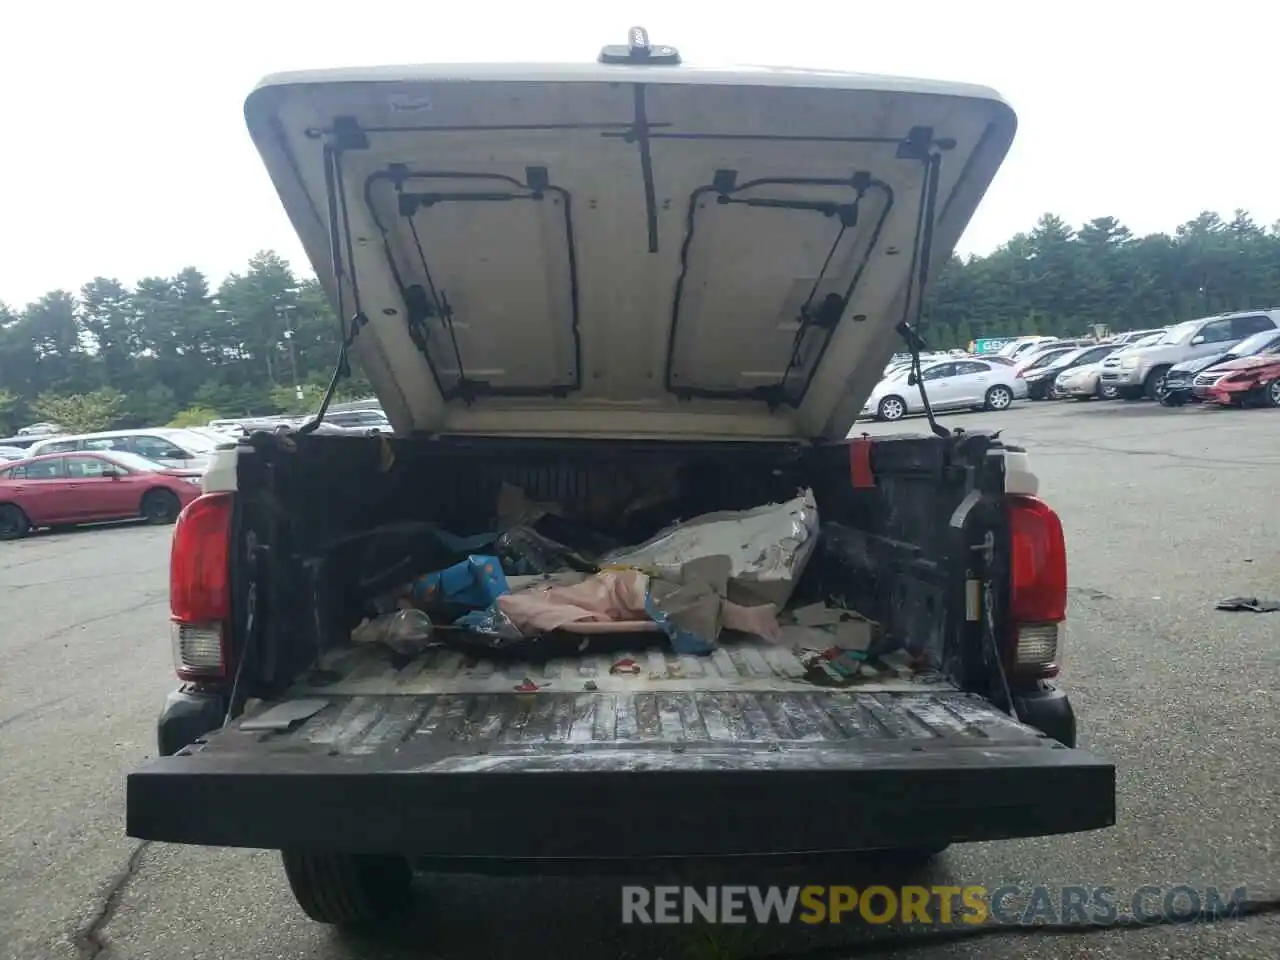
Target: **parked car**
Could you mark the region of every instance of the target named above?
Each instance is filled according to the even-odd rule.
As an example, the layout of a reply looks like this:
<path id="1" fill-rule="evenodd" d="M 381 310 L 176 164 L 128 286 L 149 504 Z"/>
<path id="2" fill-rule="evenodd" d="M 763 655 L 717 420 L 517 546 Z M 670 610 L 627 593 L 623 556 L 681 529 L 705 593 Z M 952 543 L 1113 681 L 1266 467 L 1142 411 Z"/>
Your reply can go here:
<path id="1" fill-rule="evenodd" d="M 1075 400 L 1114 399 L 1116 395 L 1113 387 L 1108 387 L 1102 380 L 1102 372 L 1108 366 L 1118 363 L 1117 356 L 1130 347 L 1108 343 L 1100 345 L 1110 347 L 1110 351 L 1102 354 L 1102 359 L 1079 365 L 1061 373 L 1055 381 L 1054 388 L 1055 396 L 1070 398 Z M 1162 335 L 1162 331 L 1158 331 L 1134 342 L 1134 345 L 1153 343 Z"/>
<path id="2" fill-rule="evenodd" d="M 1159 397 L 1161 404 L 1167 406 L 1180 406 L 1188 402 L 1198 402 L 1204 398 L 1195 395 L 1193 382 L 1200 373 L 1232 360 L 1264 353 L 1271 347 L 1280 342 L 1280 329 L 1259 333 L 1247 338 L 1227 351 L 1209 356 L 1197 358 L 1172 366 L 1166 375 Z"/>
<path id="3" fill-rule="evenodd" d="M 921 363 L 921 371 L 931 408 L 938 411 L 960 408 L 984 409 L 1004 409 L 1015 399 L 1025 398 L 1025 390 L 1014 380 L 1009 367 L 991 362 L 989 358 L 966 360 L 935 360 Z M 895 422 L 910 413 L 924 413 L 924 407 L 910 365 L 896 368 L 874 388 L 863 407 L 860 416 Z"/>
<path id="4" fill-rule="evenodd" d="M 997 354 L 1016 361 L 1032 351 L 1048 343 L 1058 340 L 1057 336 L 1036 335 L 1015 338 L 1000 349 Z"/>
<path id="5" fill-rule="evenodd" d="M 38 422 L 21 428 L 17 433 L 21 436 L 41 437 L 53 435 L 63 432 L 63 428 L 58 424 L 50 422 Z"/>
<path id="6" fill-rule="evenodd" d="M 28 451 L 22 448 L 12 446 L 4 445 L 0 447 L 0 461 L 11 461 L 23 459 L 29 456 Z"/>
<path id="7" fill-rule="evenodd" d="M 205 434 L 184 428 L 152 428 L 137 430 L 116 430 L 46 439 L 33 444 L 30 450 L 32 456 L 61 452 L 84 450 L 115 450 L 133 453 L 169 468 L 203 470 L 208 464 L 211 456 L 220 441 Z"/>
<path id="8" fill-rule="evenodd" d="M 1155 344 L 1143 347 L 1133 347 L 1123 352 L 1115 365 L 1105 364 L 1102 375 L 1103 383 L 1114 388 L 1121 399 L 1159 398 L 1165 375 L 1176 364 L 1225 351 L 1248 336 L 1277 328 L 1280 310 L 1269 311 L 1249 311 L 1195 319 L 1171 326 Z"/>
<path id="9" fill-rule="evenodd" d="M 270 416 L 250 417 L 235 419 L 228 419 L 212 421 L 207 429 L 212 429 L 233 437 L 242 437 L 258 431 L 272 432 L 279 428 L 282 424 L 287 425 L 297 422 L 299 418 L 278 415 Z"/>
<path id="10" fill-rule="evenodd" d="M 35 528 L 137 518 L 144 518 L 153 523 L 173 523 L 182 508 L 199 496 L 200 471 L 169 469 L 153 461 L 124 451 L 86 452 L 67 454 L 50 454 L 17 461 L 0 467 L 0 541 L 20 538 Z"/>
<path id="11" fill-rule="evenodd" d="M 182 428 L 209 438 L 216 444 L 226 443 L 237 439 L 240 433 L 231 429 L 192 426 L 190 427 Z"/>
<path id="12" fill-rule="evenodd" d="M 1080 365 L 1061 373 L 1055 378 L 1053 392 L 1055 397 L 1079 400 L 1088 400 L 1109 398 L 1107 393 L 1101 382 L 1102 361 L 1089 364 Z"/>
<path id="13" fill-rule="evenodd" d="M 374 322 L 360 327 L 361 348 L 379 359 L 379 393 L 405 411 L 422 435 L 387 438 L 289 434 L 219 451 L 171 541 L 170 622 L 177 685 L 158 719 L 159 756 L 127 775 L 127 833 L 143 840 L 278 850 L 295 900 L 313 921 L 360 928 L 408 909 L 413 867 L 535 875 L 576 860 L 584 870 L 679 870 L 682 862 L 875 850 L 918 864 L 949 844 L 1095 830 L 1115 823 L 1115 765 L 1076 749 L 1075 715 L 1056 677 L 1068 604 L 1063 524 L 1039 492 L 1025 452 L 984 431 L 845 440 L 884 366 L 914 275 L 908 257 L 879 255 L 916 244 L 930 263 L 945 263 L 1011 143 L 1015 114 L 983 88 L 833 73 L 687 68 L 635 29 L 633 46 L 606 47 L 597 63 L 403 68 L 288 74 L 266 81 L 244 107 L 252 135 L 325 290 L 340 300 L 351 282 L 371 316 L 429 303 L 423 248 L 442 268 L 468 327 L 449 339 L 423 334 L 424 357 L 403 349 L 404 327 Z M 438 631 L 455 650 L 428 650 L 402 661 L 351 637 L 375 591 L 439 569 L 444 532 L 490 530 L 514 484 L 532 503 L 558 502 L 566 518 L 641 544 L 673 519 L 803 497 L 779 534 L 818 543 L 803 573 L 814 592 L 874 620 L 883 643 L 938 669 L 860 688 L 822 660 L 747 633 L 681 656 L 690 626 L 632 634 L 625 644 L 562 645 L 532 629 L 524 639 Z M 824 348 L 797 353 L 785 303 L 799 273 L 823 270 L 836 170 L 857 171 L 846 195 L 872 207 L 871 255 L 834 265 L 858 281 L 849 303 L 828 298 Z M 647 88 L 679 150 L 654 149 L 652 175 L 672 201 L 644 204 L 642 164 L 618 162 L 627 142 L 566 129 L 565 116 L 630 130 Z M 942 360 L 925 372 L 940 404 L 1007 406 L 1015 394 L 1009 367 L 973 360 Z M 386 217 L 385 241 L 321 255 L 348 207 L 360 227 Z M 337 138 L 313 138 L 306 125 L 336 118 L 342 144 L 374 140 L 345 179 L 329 165 Z M 626 303 L 638 339 L 670 339 L 671 350 L 621 349 L 608 312 L 577 304 Z M 373 133 L 403 104 L 430 104 L 431 124 L 403 123 L 395 136 Z M 776 543 L 756 589 L 776 596 L 789 550 Z M 921 172 L 943 165 L 946 203 L 919 205 Z M 472 146 L 447 152 L 447 180 L 435 126 L 467 125 Z M 916 148 L 924 127 L 946 136 L 946 151 Z M 763 404 L 759 371 L 780 371 L 765 393 L 791 400 Z M 571 232 L 549 228 L 578 196 Z M 428 198 L 454 191 L 448 217 Z M 485 386 L 478 407 L 466 383 Z M 731 237 L 733 256 L 712 256 Z"/>
<path id="14" fill-rule="evenodd" d="M 1128 351 L 1153 345 L 1159 342 L 1167 332 L 1167 328 L 1150 333 L 1123 345 L 1103 360 L 1100 365 L 1096 395 L 1101 399 L 1116 399 L 1118 395 L 1116 384 L 1108 382 L 1105 375 L 1108 370 L 1119 370 L 1123 358 L 1127 355 Z"/>
<path id="15" fill-rule="evenodd" d="M 1022 357 L 1012 368 L 1014 376 L 1025 382 L 1026 375 L 1035 371 L 1040 371 L 1045 369 L 1056 360 L 1080 348 L 1074 343 L 1067 343 L 1055 342 L 1054 344 L 1045 346 Z"/>
<path id="16" fill-rule="evenodd" d="M 1079 366 L 1098 363 L 1116 349 L 1109 344 L 1094 344 L 1069 350 L 1064 353 L 1058 353 L 1047 363 L 1032 369 L 1022 371 L 1022 376 L 1028 387 L 1028 398 L 1034 400 L 1045 400 L 1055 395 L 1055 384 L 1060 375 Z"/>
<path id="17" fill-rule="evenodd" d="M 1165 328 L 1153 329 L 1143 330 L 1135 330 L 1123 332 L 1107 338 L 1106 342 L 1116 346 L 1127 346 L 1135 344 L 1136 341 L 1144 339 L 1153 334 L 1163 333 Z"/>
<path id="18" fill-rule="evenodd" d="M 325 418 L 325 423 L 331 423 L 337 426 L 375 432 L 391 432 L 391 426 L 385 414 L 380 409 L 370 410 L 353 410 L 333 412 L 328 413 Z"/>
<path id="19" fill-rule="evenodd" d="M 237 436 L 242 435 L 245 431 L 244 424 L 244 420 L 239 418 L 231 418 L 229 419 L 217 419 L 209 421 L 205 429 L 216 431 L 220 433 L 232 436 Z"/>
<path id="20" fill-rule="evenodd" d="M 975 358 L 968 360 L 944 360 L 921 366 L 921 375 L 931 407 L 938 411 L 964 408 L 998 410 L 1005 409 L 1016 399 L 1026 399 L 1026 384 L 1016 379 L 1010 367 Z M 887 421 L 895 421 L 910 413 L 923 413 L 924 407 L 914 377 L 908 369 L 882 381 L 873 389 L 862 409 L 861 415 Z"/>
<path id="21" fill-rule="evenodd" d="M 1239 357 L 1219 364 L 1197 375 L 1193 382 L 1194 395 L 1199 399 L 1227 406 L 1262 405 L 1280 408 L 1280 341 L 1250 355 Z"/>

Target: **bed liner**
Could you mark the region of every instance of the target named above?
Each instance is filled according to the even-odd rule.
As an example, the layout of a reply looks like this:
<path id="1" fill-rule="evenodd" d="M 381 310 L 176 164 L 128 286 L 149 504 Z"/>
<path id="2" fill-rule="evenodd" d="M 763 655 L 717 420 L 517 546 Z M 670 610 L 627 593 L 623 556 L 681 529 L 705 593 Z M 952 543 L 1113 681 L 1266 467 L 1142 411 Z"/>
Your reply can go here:
<path id="1" fill-rule="evenodd" d="M 314 843 L 317 835 L 351 851 L 394 850 L 428 856 L 526 858 L 760 855 L 816 849 L 812 817 L 832 818 L 838 844 L 860 849 L 891 845 L 895 834 L 921 842 L 989 839 L 1090 829 L 1114 822 L 1114 767 L 1055 741 L 951 685 L 906 677 L 827 690 L 802 679 L 803 667 L 790 651 L 761 642 L 733 646 L 704 659 L 653 651 L 528 664 L 470 660 L 453 651 L 439 651 L 396 669 L 371 650 L 342 652 L 321 665 L 346 671 L 337 683 L 301 683 L 281 704 L 303 705 L 291 722 L 271 720 L 289 707 L 261 703 L 228 727 L 130 775 L 129 831 L 134 836 L 179 842 L 274 847 Z M 636 675 L 610 674 L 609 667 L 628 655 L 641 669 Z M 529 680 L 538 692 L 515 692 Z"/>

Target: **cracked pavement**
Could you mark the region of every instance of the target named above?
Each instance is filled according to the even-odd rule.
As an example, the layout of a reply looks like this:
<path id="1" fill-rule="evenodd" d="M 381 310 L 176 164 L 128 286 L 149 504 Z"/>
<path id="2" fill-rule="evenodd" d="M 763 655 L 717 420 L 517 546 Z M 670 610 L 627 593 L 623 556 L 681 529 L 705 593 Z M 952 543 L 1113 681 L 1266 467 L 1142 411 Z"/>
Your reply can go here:
<path id="1" fill-rule="evenodd" d="M 172 683 L 167 629 L 168 528 L 125 526 L 40 535 L 0 548 L 0 960 L 173 960 L 206 957 L 234 960 L 306 956 L 323 960 L 424 957 L 712 957 L 819 950 L 823 957 L 842 957 L 871 942 L 857 929 L 732 931 L 713 944 L 694 942 L 688 929 L 619 927 L 616 880 L 426 877 L 419 884 L 424 906 L 406 932 L 378 941 L 341 936 L 307 921 L 294 906 L 274 853 L 138 844 L 124 835 L 123 776 L 154 750 L 154 719 Z M 1280 672 L 1280 614 L 1216 613 L 1213 601 L 1233 594 L 1280 598 L 1280 512 L 1275 508 L 1280 465 L 1280 411 L 1163 410 L 1147 404 L 1058 404 L 1021 404 L 1002 414 L 943 416 L 951 425 L 1005 429 L 1008 438 L 1027 443 L 1045 495 L 1062 514 L 1070 548 L 1072 590 L 1065 680 L 1079 715 L 1084 745 L 1118 763 L 1119 824 L 1100 833 L 953 848 L 936 867 L 934 883 L 1220 884 L 1280 893 L 1280 719 L 1275 691 Z M 1280 955 L 1280 919 L 1273 915 L 1222 924 L 1050 937 L 1042 934 L 933 945 L 873 938 L 892 955 L 915 958 L 1146 957 L 1272 958 Z M 816 882 L 804 872 L 789 871 L 757 882 Z M 925 429 L 918 419 L 896 427 L 867 426 L 872 433 Z"/>

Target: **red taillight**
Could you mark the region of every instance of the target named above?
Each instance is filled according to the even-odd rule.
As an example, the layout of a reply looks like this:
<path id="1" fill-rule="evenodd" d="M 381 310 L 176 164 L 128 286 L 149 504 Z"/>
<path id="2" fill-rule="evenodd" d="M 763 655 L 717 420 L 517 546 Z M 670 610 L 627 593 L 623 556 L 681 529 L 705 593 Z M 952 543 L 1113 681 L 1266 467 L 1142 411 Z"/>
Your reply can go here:
<path id="1" fill-rule="evenodd" d="M 1061 646 L 1067 604 L 1067 566 L 1064 534 L 1059 516 L 1044 501 L 1032 496 L 1012 495 L 1007 498 L 1011 546 L 1008 663 L 1011 671 L 1022 676 L 1051 677 L 1059 673 Z"/>
<path id="2" fill-rule="evenodd" d="M 227 671 L 226 642 L 231 614 L 229 557 L 233 495 L 228 492 L 201 495 L 182 510 L 175 525 L 171 549 L 170 579 L 171 628 L 175 669 L 180 680 L 194 681 L 224 678 Z"/>

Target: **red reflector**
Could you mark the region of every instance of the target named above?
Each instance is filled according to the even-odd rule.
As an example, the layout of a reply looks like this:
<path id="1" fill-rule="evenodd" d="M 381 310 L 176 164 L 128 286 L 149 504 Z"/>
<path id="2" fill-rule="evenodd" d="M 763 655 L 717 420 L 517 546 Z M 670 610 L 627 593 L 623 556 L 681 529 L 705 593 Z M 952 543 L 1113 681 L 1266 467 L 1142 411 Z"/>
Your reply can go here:
<path id="1" fill-rule="evenodd" d="M 175 648 L 179 653 L 202 642 L 209 649 L 199 657 L 200 664 L 188 663 L 190 651 L 180 657 L 176 665 L 179 676 L 184 679 L 224 675 L 226 665 L 225 649 L 214 663 L 212 658 L 225 641 L 226 625 L 231 613 L 229 557 L 233 496 L 230 492 L 202 495 L 182 509 L 175 525 L 171 547 L 170 578 L 171 621 L 182 642 Z M 192 646 L 191 637 L 200 642 Z"/>
<path id="2" fill-rule="evenodd" d="M 1008 516 L 1011 538 L 1011 573 L 1010 620 L 1014 623 L 1053 623 L 1065 620 L 1067 596 L 1067 571 L 1065 541 L 1061 522 L 1055 511 L 1039 498 L 1015 495 L 1008 497 Z"/>
<path id="3" fill-rule="evenodd" d="M 863 437 L 852 441 L 849 445 L 849 451 L 852 487 L 856 489 L 866 489 L 875 487 L 875 480 L 871 464 L 871 453 L 872 439 Z"/>

